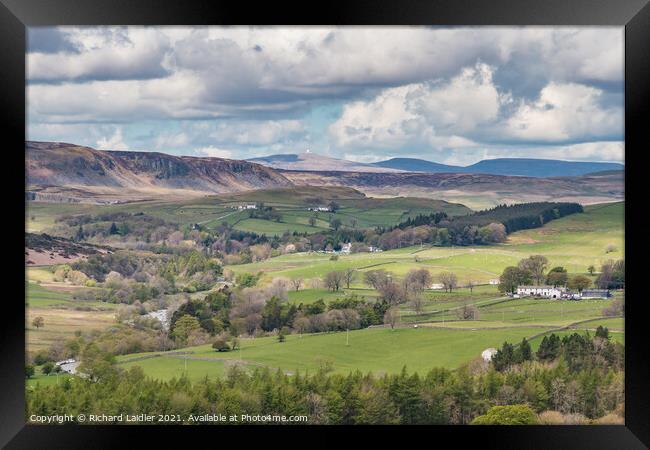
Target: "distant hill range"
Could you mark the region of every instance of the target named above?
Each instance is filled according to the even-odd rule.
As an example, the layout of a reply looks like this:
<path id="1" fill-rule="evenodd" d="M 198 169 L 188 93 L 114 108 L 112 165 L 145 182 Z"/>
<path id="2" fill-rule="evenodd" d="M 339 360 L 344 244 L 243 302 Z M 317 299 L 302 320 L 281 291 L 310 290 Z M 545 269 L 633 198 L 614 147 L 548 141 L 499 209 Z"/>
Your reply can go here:
<path id="1" fill-rule="evenodd" d="M 518 158 L 504 158 L 484 160 L 466 167 L 441 164 L 421 159 L 407 158 L 394 158 L 371 164 L 378 167 L 396 169 L 409 172 L 444 173 L 478 173 L 511 176 L 544 177 L 553 177 L 576 176 L 605 171 L 619 171 L 624 169 L 624 165 L 617 163 L 593 162 L 581 162 L 557 160 Z"/>
<path id="2" fill-rule="evenodd" d="M 576 201 L 584 204 L 623 200 L 624 194 L 624 172 L 596 163 L 572 163 L 561 161 L 535 160 L 541 164 L 533 177 L 524 174 L 531 172 L 521 160 L 497 160 L 483 161 L 470 167 L 494 167 L 495 162 L 514 161 L 510 166 L 515 173 L 502 174 L 455 172 L 428 172 L 435 163 L 420 161 L 417 172 L 403 164 L 389 168 L 326 157 L 307 153 L 299 155 L 279 155 L 247 161 L 208 157 L 177 156 L 155 152 L 133 151 L 102 151 L 74 144 L 27 141 L 26 146 L 26 200 L 53 202 L 84 202 L 108 204 L 119 202 L 158 199 L 186 198 L 192 196 L 305 186 L 342 186 L 354 188 L 370 196 L 395 196 L 432 198 L 463 204 L 475 209 L 501 204 L 534 201 Z M 549 173 L 554 163 L 587 165 L 584 176 L 563 172 L 563 176 L 541 177 L 540 172 Z M 271 163 L 282 167 L 267 167 Z"/>
<path id="3" fill-rule="evenodd" d="M 360 163 L 343 159 L 339 159 L 312 153 L 301 153 L 299 154 L 278 154 L 248 159 L 248 161 L 258 163 L 272 168 L 288 170 L 327 171 L 360 172 L 401 172 L 400 168 L 384 167 L 371 164 Z"/>

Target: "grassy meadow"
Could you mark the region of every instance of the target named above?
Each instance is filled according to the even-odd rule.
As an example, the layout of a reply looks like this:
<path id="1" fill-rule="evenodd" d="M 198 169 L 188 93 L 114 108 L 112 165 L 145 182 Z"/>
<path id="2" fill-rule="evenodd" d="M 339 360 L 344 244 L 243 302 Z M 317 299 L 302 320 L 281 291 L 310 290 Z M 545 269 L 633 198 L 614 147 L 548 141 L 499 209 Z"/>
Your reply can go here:
<path id="1" fill-rule="evenodd" d="M 76 331 L 88 331 L 98 329 L 103 329 L 115 323 L 115 304 L 74 300 L 69 288 L 62 290 L 60 286 L 47 288 L 32 282 L 27 282 L 26 289 L 26 343 L 28 352 L 32 352 L 47 348 L 57 341 L 73 336 Z M 42 317 L 45 325 L 39 328 L 34 327 L 32 323 L 35 317 Z M 28 271 L 28 277 L 43 272 L 36 270 Z"/>
<path id="2" fill-rule="evenodd" d="M 315 371 L 324 364 L 331 365 L 335 372 L 344 373 L 355 371 L 381 373 L 397 373 L 406 365 L 409 370 L 422 372 L 437 366 L 453 368 L 477 356 L 485 347 L 501 345 L 504 339 L 519 340 L 536 332 L 532 329 L 494 330 L 482 330 L 475 332 L 455 330 L 412 328 L 374 328 L 344 332 L 296 335 L 291 335 L 281 344 L 274 336 L 241 340 L 241 351 L 216 352 L 208 345 L 186 348 L 190 354 L 183 356 L 167 356 L 161 352 L 157 357 L 123 364 L 127 365 L 139 365 L 153 377 L 164 376 L 168 372 L 166 361 L 173 366 L 187 356 L 189 362 L 194 358 L 202 362 L 210 361 L 219 362 L 213 367 L 197 367 L 198 371 L 212 376 L 221 374 L 224 361 L 241 359 L 244 363 L 252 365 L 259 364 L 289 372 L 302 371 Z M 120 358 L 127 361 L 138 354 Z M 188 364 L 188 372 L 193 371 Z M 212 372 L 203 372 L 208 369 Z"/>

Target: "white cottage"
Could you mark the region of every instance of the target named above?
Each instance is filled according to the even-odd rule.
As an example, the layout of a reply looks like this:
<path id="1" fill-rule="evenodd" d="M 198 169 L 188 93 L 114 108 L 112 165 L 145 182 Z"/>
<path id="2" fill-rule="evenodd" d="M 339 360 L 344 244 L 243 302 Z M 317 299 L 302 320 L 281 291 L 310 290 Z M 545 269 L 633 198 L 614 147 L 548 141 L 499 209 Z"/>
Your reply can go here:
<path id="1" fill-rule="evenodd" d="M 517 294 L 520 296 L 536 296 L 548 298 L 560 298 L 566 289 L 562 287 L 557 287 L 546 285 L 540 286 L 519 286 L 517 289 Z"/>

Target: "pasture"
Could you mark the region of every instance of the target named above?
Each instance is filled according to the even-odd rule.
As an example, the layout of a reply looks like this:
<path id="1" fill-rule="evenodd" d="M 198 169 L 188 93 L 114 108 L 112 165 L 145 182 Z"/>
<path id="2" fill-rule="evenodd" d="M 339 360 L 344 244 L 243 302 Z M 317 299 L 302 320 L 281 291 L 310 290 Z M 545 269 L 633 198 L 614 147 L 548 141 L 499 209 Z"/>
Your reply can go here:
<path id="1" fill-rule="evenodd" d="M 360 272 L 352 287 L 364 287 L 362 273 L 374 269 L 383 269 L 401 277 L 412 269 L 427 268 L 435 278 L 441 273 L 451 271 L 457 275 L 461 286 L 471 281 L 476 284 L 487 284 L 490 279 L 498 278 L 505 267 L 516 264 L 520 260 L 534 254 L 540 254 L 549 258 L 549 268 L 562 265 L 572 274 L 587 274 L 587 269 L 591 264 L 597 268 L 606 260 L 624 258 L 624 227 L 623 220 L 624 202 L 611 204 L 586 206 L 584 214 L 576 214 L 552 221 L 540 229 L 526 230 L 512 233 L 505 244 L 491 246 L 461 247 L 411 247 L 376 253 L 340 254 L 337 260 L 331 260 L 329 254 L 313 252 L 283 255 L 251 264 L 228 266 L 235 272 L 263 273 L 262 282 L 270 281 L 273 277 L 302 278 L 307 279 L 324 277 L 328 272 L 354 268 Z M 609 245 L 615 247 L 613 251 L 606 251 Z"/>
<path id="2" fill-rule="evenodd" d="M 196 362 L 238 360 L 250 365 L 262 365 L 292 373 L 297 370 L 314 372 L 324 365 L 330 365 L 336 373 L 346 373 L 355 371 L 380 373 L 397 373 L 405 366 L 410 370 L 422 373 L 434 367 L 454 368 L 480 355 L 481 351 L 490 346 L 500 346 L 504 340 L 516 341 L 540 331 L 536 329 L 523 328 L 503 330 L 484 330 L 476 331 L 417 328 L 373 328 L 350 331 L 346 340 L 346 332 L 294 335 L 288 336 L 285 342 L 279 342 L 275 336 L 240 340 L 242 351 L 216 352 L 208 345 L 186 348 L 190 354 L 165 356 L 163 351 L 156 357 L 123 364 L 123 366 L 140 365 L 147 374 L 154 377 L 178 373 L 178 369 L 172 369 L 167 366 L 178 368 L 188 358 L 188 375 L 201 377 L 205 374 L 218 377 L 223 371 L 222 365 L 194 367 L 190 365 L 192 361 Z M 118 360 L 127 360 L 139 356 L 135 354 L 118 358 Z"/>
<path id="3" fill-rule="evenodd" d="M 303 186 L 291 188 L 251 191 L 242 193 L 213 195 L 185 200 L 163 201 L 141 201 L 109 205 L 73 204 L 61 204 L 38 202 L 28 202 L 27 229 L 32 232 L 46 232 L 56 227 L 56 218 L 62 215 L 89 214 L 105 214 L 119 212 L 142 213 L 174 223 L 183 224 L 197 223 L 210 229 L 226 221 L 236 229 L 272 236 L 288 232 L 313 233 L 329 229 L 330 218 L 339 218 L 344 226 L 359 227 L 391 226 L 416 215 L 443 211 L 452 216 L 468 214 L 472 210 L 460 204 L 424 198 L 399 197 L 395 198 L 371 198 L 354 189 L 341 187 L 318 187 Z M 279 221 L 250 218 L 248 210 L 238 210 L 239 206 L 260 202 L 273 207 L 282 217 Z M 324 207 L 331 201 L 336 201 L 341 208 L 336 212 L 314 212 L 307 209 L 316 202 Z M 308 223 L 311 217 L 317 219 L 313 227 Z"/>

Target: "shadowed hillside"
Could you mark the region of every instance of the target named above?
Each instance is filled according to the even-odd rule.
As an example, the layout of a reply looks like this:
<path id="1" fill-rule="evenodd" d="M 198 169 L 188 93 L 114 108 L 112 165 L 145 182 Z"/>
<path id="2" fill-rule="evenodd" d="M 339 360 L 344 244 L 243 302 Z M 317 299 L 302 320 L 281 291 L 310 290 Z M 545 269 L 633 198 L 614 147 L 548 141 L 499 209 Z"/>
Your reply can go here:
<path id="1" fill-rule="evenodd" d="M 200 193 L 223 193 L 249 190 L 291 186 L 291 182 L 273 169 L 251 162 L 218 158 L 176 156 L 155 152 L 101 151 L 86 147 L 63 143 L 26 142 L 26 150 L 27 182 L 30 187 L 39 186 L 47 189 L 34 189 L 34 197 L 45 199 L 51 189 L 56 187 L 75 188 L 94 193 L 113 193 L 134 191 L 155 193 L 171 190 L 196 191 Z"/>

